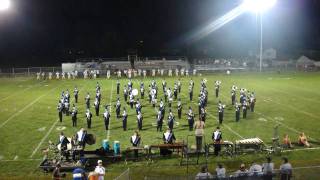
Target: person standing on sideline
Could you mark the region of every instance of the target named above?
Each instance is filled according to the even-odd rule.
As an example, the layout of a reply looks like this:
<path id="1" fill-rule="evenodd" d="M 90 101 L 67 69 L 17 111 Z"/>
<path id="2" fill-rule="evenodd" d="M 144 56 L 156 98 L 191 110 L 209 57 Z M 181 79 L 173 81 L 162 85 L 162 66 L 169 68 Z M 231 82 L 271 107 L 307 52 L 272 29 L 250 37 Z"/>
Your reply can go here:
<path id="1" fill-rule="evenodd" d="M 120 82 L 118 78 L 116 83 L 117 87 L 117 95 L 119 95 L 120 91 Z"/>
<path id="2" fill-rule="evenodd" d="M 287 158 L 285 156 L 283 159 L 283 163 L 280 167 L 279 170 L 280 168 L 280 179 L 283 180 L 290 180 L 292 176 L 292 165 L 289 163 Z"/>
<path id="3" fill-rule="evenodd" d="M 214 153 L 217 157 L 218 156 L 220 151 L 221 151 L 221 144 L 222 138 L 222 134 L 220 130 L 220 127 L 217 127 L 215 131 L 214 131 L 212 135 L 212 139 L 214 144 Z"/>
<path id="4" fill-rule="evenodd" d="M 196 142 L 197 152 L 201 152 L 202 148 L 202 141 L 204 133 L 204 131 L 205 123 L 199 119 L 198 119 L 197 123 L 196 121 L 194 128 L 195 126 L 195 130 Z"/>
<path id="5" fill-rule="evenodd" d="M 98 180 L 104 180 L 105 173 L 105 169 L 102 164 L 102 160 L 98 160 L 98 167 L 97 165 L 94 171 L 98 174 Z"/>

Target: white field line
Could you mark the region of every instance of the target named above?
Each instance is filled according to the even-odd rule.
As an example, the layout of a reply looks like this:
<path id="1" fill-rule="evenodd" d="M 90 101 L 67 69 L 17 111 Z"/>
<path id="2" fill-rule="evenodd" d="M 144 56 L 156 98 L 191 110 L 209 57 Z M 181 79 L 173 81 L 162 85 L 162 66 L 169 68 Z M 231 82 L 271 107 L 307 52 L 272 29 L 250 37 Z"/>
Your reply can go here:
<path id="1" fill-rule="evenodd" d="M 36 99 L 27 105 L 22 109 L 16 113 L 15 113 L 7 119 L 7 120 L 0 124 L 0 128 L 1 128 L 5 125 L 11 120 L 15 117 L 22 113 L 23 112 L 34 104 L 38 101 L 45 96 L 49 94 L 58 87 L 56 85 L 56 87 L 52 89 L 46 93 L 40 96 Z"/>
<path id="2" fill-rule="evenodd" d="M 59 121 L 59 117 L 52 125 L 49 130 L 41 140 L 30 156 L 30 158 L 32 158 L 41 146 L 42 144 L 47 138 L 53 129 Z"/>
<path id="3" fill-rule="evenodd" d="M 272 117 L 265 115 L 263 113 L 256 111 L 257 114 L 262 116 L 265 117 L 265 118 L 277 123 L 280 124 L 286 128 L 292 131 L 293 132 L 298 133 L 296 134 L 300 134 L 302 132 L 298 130 L 288 126 L 288 125 L 285 124 L 272 118 Z M 313 141 L 317 141 L 317 140 L 309 136 L 308 135 L 309 139 L 311 139 Z"/>
<path id="4" fill-rule="evenodd" d="M 0 102 L 1 102 L 12 97 L 27 91 L 28 90 L 35 87 L 37 85 L 43 83 L 41 82 L 45 82 L 47 81 L 43 81 L 39 82 L 31 86 L 26 88 L 21 91 L 19 91 L 8 96 L 1 99 L 0 98 Z"/>
<path id="5" fill-rule="evenodd" d="M 59 121 L 59 117 L 52 125 L 49 130 L 41 140 L 30 156 L 30 158 L 32 158 L 41 146 L 43 143 L 47 138 L 49 136 L 53 129 Z M 83 88 L 83 87 L 79 90 L 81 91 Z M 74 99 L 74 97 L 72 100 L 73 103 Z"/>
<path id="6" fill-rule="evenodd" d="M 113 85 L 114 81 L 112 79 L 111 83 L 112 83 L 110 95 L 110 117 L 108 126 L 107 137 L 108 141 L 110 137 L 110 130 L 111 126 L 110 128 L 111 121 L 112 117 L 111 119 L 112 107 L 112 99 L 113 91 L 114 83 Z"/>
<path id="7" fill-rule="evenodd" d="M 315 150 L 319 150 L 320 148 L 320 147 L 316 147 L 314 148 L 310 148 L 296 149 L 284 150 L 281 152 L 287 152 L 298 151 L 302 151 Z"/>
<path id="8" fill-rule="evenodd" d="M 292 106 L 285 104 L 283 104 L 279 102 L 275 101 L 271 99 L 267 99 L 270 100 L 265 102 L 267 102 L 271 101 L 271 103 L 274 103 L 280 105 L 282 107 L 286 107 L 295 111 L 295 112 L 299 112 L 297 113 L 303 114 L 316 119 L 319 119 L 319 117 L 309 112 L 301 110 Z M 260 96 L 263 97 L 266 99 L 265 96 Z"/>
<path id="9" fill-rule="evenodd" d="M 43 159 L 35 159 L 29 158 L 31 159 L 23 159 L 11 160 L 13 159 L 0 160 L 0 162 L 18 162 L 33 161 L 40 161 Z"/>

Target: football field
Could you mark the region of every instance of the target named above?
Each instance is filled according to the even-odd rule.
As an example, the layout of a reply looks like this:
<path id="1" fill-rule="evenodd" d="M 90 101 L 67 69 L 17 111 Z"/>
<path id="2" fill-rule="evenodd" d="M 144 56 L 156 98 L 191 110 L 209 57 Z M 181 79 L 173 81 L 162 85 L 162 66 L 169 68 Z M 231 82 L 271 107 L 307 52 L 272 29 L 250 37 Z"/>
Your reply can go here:
<path id="1" fill-rule="evenodd" d="M 101 78 L 97 79 L 55 80 L 38 81 L 34 78 L 20 77 L 18 78 L 0 78 L 0 175 L 20 176 L 24 175 L 33 176 L 42 173 L 37 168 L 43 156 L 42 149 L 47 148 L 49 139 L 57 144 L 60 131 L 64 132 L 66 136 L 70 137 L 82 127 L 86 128 L 85 109 L 85 95 L 89 92 L 91 96 L 91 105 L 93 105 L 96 83 L 99 82 L 101 86 L 102 102 L 100 108 L 100 117 L 95 116 L 94 107 L 90 107 L 93 114 L 92 127 L 87 132 L 96 135 L 96 145 L 86 146 L 86 150 L 94 150 L 101 147 L 101 142 L 105 139 L 112 141 L 120 141 L 121 149 L 125 149 L 131 145 L 129 139 L 137 127 L 135 109 L 131 109 L 124 101 L 123 94 L 123 86 L 129 82 L 124 77 L 120 81 L 121 87 L 119 96 L 116 92 L 116 79 L 109 79 Z M 181 99 L 183 106 L 183 113 L 182 118 L 178 120 L 177 109 L 177 101 L 173 101 L 172 110 L 176 118 L 174 130 L 177 141 L 186 141 L 188 135 L 193 135 L 195 131 L 189 131 L 186 116 L 187 111 L 190 105 L 196 114 L 198 113 L 198 97 L 201 79 L 206 78 L 209 95 L 208 100 L 206 125 L 205 130 L 205 141 L 210 144 L 212 133 L 218 125 L 217 120 L 217 104 L 220 99 L 226 106 L 223 124 L 220 126 L 224 140 L 232 141 L 257 137 L 263 140 L 266 145 L 272 145 L 272 141 L 274 126 L 279 125 L 280 142 L 284 134 L 288 134 L 292 142 L 297 142 L 299 133 L 304 131 L 312 145 L 313 151 L 297 146 L 294 151 L 286 154 L 294 165 L 305 166 L 312 164 L 320 165 L 320 142 L 320 73 L 291 73 L 235 73 L 230 75 L 220 74 L 214 74 L 192 77 L 181 77 L 182 87 L 182 92 L 178 95 Z M 147 92 L 145 98 L 139 100 L 142 104 L 143 124 L 143 129 L 140 133 L 142 138 L 142 145 L 148 145 L 162 143 L 162 132 L 156 132 L 156 111 L 148 101 Z M 230 93 L 232 85 L 255 92 L 256 100 L 255 113 L 249 112 L 246 119 L 242 119 L 242 114 L 239 122 L 235 122 L 235 109 L 231 104 L 231 97 Z M 73 90 L 76 85 L 79 90 L 79 101 L 75 104 L 78 109 L 78 127 L 72 127 L 71 116 L 64 116 L 61 124 L 58 119 L 57 104 L 62 92 L 68 89 L 71 95 L 71 105 L 73 101 Z M 122 121 L 115 116 L 115 104 L 118 96 L 120 98 L 122 107 L 126 107 L 128 114 L 128 131 L 122 131 Z M 110 129 L 106 132 L 102 115 L 106 104 L 111 105 Z M 134 78 L 133 83 L 133 88 L 139 89 L 140 82 L 144 81 L 146 90 L 153 78 Z M 188 86 L 190 78 L 195 81 L 193 102 L 188 99 Z M 215 98 L 214 80 L 221 80 L 220 97 Z M 155 77 L 159 91 L 158 97 L 163 97 L 162 88 L 162 77 Z M 173 88 L 176 77 L 165 77 L 168 87 Z M 194 138 L 189 138 L 189 145 L 195 144 Z M 166 117 L 170 111 L 166 103 Z M 245 162 L 246 155 L 240 160 Z M 166 128 L 166 123 L 164 123 L 163 132 Z M 128 163 L 128 167 L 136 165 Z M 166 164 L 165 160 L 158 162 Z M 251 155 L 248 159 L 255 159 Z M 236 98 L 239 99 L 239 91 Z"/>

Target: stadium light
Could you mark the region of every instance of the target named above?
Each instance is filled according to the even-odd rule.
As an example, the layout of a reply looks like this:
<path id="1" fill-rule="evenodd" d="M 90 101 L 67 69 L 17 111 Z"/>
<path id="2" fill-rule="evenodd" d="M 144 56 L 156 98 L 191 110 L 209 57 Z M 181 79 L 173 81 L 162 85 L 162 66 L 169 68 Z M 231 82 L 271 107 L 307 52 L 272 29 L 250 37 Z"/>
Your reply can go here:
<path id="1" fill-rule="evenodd" d="M 257 13 L 261 13 L 271 8 L 276 4 L 277 0 L 244 0 L 243 5 L 246 9 L 247 11 L 251 11 Z"/>
<path id="2" fill-rule="evenodd" d="M 3 11 L 9 9 L 11 2 L 10 4 L 10 0 L 0 0 L 0 11 Z"/>
<path id="3" fill-rule="evenodd" d="M 244 0 L 242 4 L 242 6 L 247 10 L 245 11 L 250 11 L 260 15 L 260 43 L 259 66 L 259 70 L 261 73 L 262 69 L 263 51 L 263 17 L 262 19 L 263 12 L 264 12 L 271 8 L 276 4 L 277 0 Z"/>

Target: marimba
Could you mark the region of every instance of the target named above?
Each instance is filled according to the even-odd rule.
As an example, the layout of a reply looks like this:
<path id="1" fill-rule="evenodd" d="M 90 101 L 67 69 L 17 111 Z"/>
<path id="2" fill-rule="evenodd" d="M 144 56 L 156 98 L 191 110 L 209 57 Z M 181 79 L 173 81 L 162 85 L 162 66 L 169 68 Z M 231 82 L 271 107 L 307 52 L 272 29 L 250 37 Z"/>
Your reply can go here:
<path id="1" fill-rule="evenodd" d="M 241 152 L 248 152 L 252 151 L 254 152 L 258 151 L 262 151 L 264 146 L 264 145 L 263 141 L 259 138 L 251 138 L 249 139 L 237 140 L 235 143 L 235 151 L 236 153 Z"/>
<path id="2" fill-rule="evenodd" d="M 177 150 L 178 155 L 181 150 L 181 153 L 183 153 L 183 148 L 184 148 L 188 147 L 183 143 L 181 142 L 175 142 L 177 143 L 167 144 L 162 144 L 150 145 L 149 148 L 149 154 L 151 154 L 151 150 L 157 148 L 159 148 L 161 150 L 165 149 L 166 150 L 170 150 L 170 149 L 174 151 L 176 148 Z"/>

